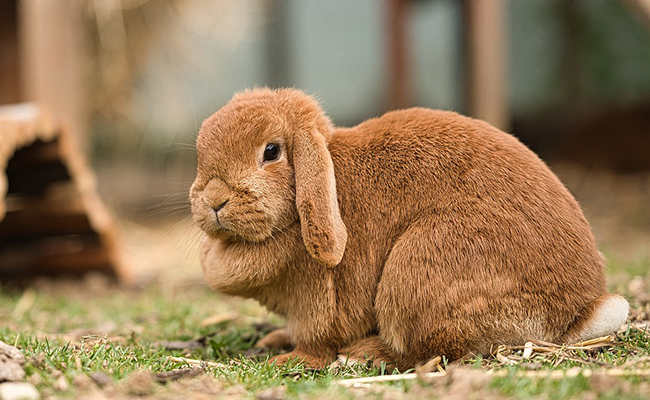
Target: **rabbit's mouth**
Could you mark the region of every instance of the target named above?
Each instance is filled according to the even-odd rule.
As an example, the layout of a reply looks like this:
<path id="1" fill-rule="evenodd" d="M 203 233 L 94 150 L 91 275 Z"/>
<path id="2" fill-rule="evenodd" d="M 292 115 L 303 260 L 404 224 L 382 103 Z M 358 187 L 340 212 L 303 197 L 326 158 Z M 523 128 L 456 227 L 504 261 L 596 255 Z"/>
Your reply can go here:
<path id="1" fill-rule="evenodd" d="M 220 226 L 217 230 L 207 234 L 215 238 L 228 242 L 239 241 L 243 239 L 237 234 L 226 227 Z"/>
<path id="2" fill-rule="evenodd" d="M 235 204 L 230 204 L 217 210 L 205 204 L 195 210 L 195 220 L 201 229 L 206 232 L 209 236 L 228 241 L 262 242 L 270 238 L 275 230 L 272 218 L 264 212 L 250 209 L 243 210 Z"/>
<path id="3" fill-rule="evenodd" d="M 255 242 L 262 242 L 268 239 L 273 234 L 273 228 L 266 218 L 257 218 L 253 221 L 236 218 L 221 216 L 223 217 L 218 218 L 216 223 L 223 235 L 228 237 L 232 240 Z"/>

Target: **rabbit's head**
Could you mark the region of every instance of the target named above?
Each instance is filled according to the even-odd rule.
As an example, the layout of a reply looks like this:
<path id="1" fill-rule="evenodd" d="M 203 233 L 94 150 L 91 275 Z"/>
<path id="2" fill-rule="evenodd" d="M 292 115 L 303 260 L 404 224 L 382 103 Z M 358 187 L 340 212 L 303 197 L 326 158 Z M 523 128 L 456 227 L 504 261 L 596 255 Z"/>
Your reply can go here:
<path id="1" fill-rule="evenodd" d="M 325 265 L 336 266 L 342 258 L 347 238 L 347 232 L 339 214 L 333 165 L 327 145 L 333 129 L 331 123 L 315 100 L 299 91 L 291 89 L 255 89 L 237 94 L 229 103 L 204 121 L 197 139 L 197 177 L 191 188 L 190 197 L 194 219 L 200 228 L 210 236 L 227 242 L 236 241 L 261 242 L 273 239 L 274 235 L 300 221 L 304 244 L 311 255 Z"/>

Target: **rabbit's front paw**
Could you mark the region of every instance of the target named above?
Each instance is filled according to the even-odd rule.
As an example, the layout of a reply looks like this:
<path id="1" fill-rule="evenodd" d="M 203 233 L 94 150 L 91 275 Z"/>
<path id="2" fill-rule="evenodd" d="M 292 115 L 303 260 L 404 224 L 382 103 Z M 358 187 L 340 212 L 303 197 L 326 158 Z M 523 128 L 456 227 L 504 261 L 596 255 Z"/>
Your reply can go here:
<path id="1" fill-rule="evenodd" d="M 340 350 L 335 363 L 337 367 L 363 365 L 370 368 L 375 367 L 379 368 L 383 367 L 391 371 L 398 367 L 398 363 L 403 357 L 397 353 L 378 336 L 372 336 L 360 339 L 351 343 L 346 347 Z M 402 361 L 401 366 L 407 365 L 405 361 Z"/>
<path id="2" fill-rule="evenodd" d="M 317 370 L 327 368 L 331 362 L 330 359 L 319 356 L 309 354 L 295 350 L 294 351 L 274 357 L 269 360 L 269 363 L 279 366 L 290 364 L 292 365 L 303 364 L 307 368 Z"/>

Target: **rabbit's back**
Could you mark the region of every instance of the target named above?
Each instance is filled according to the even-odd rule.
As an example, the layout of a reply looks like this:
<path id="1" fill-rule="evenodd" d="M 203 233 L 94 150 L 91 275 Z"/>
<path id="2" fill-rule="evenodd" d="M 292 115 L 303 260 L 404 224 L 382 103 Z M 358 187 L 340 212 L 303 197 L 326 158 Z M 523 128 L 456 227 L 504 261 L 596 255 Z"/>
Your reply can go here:
<path id="1" fill-rule="evenodd" d="M 410 109 L 392 112 L 354 127 L 336 131 L 329 147 L 334 162 L 341 215 L 350 233 L 345 260 L 364 260 L 364 266 L 341 266 L 367 274 L 356 284 L 377 285 L 379 292 L 371 291 L 379 321 L 391 325 L 384 331 L 407 329 L 411 325 L 444 320 L 457 324 L 449 315 L 466 316 L 484 337 L 504 335 L 498 325 L 515 335 L 550 340 L 558 339 L 585 305 L 606 291 L 601 259 L 588 224 L 577 202 L 543 162 L 515 138 L 483 122 L 448 112 L 423 109 Z M 514 329 L 505 322 L 527 325 Z M 409 334 L 402 332 L 399 340 L 408 340 Z M 438 307 L 436 313 L 424 309 Z"/>

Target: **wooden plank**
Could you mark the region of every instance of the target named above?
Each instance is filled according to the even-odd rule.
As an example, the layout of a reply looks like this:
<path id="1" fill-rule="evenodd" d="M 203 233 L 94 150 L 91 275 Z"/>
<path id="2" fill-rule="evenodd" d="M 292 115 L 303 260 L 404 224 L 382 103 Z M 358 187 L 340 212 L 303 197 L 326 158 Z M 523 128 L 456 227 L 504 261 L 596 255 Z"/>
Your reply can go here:
<path id="1" fill-rule="evenodd" d="M 463 9 L 464 29 L 466 101 L 469 115 L 484 120 L 503 130 L 508 130 L 510 122 L 508 101 L 507 68 L 507 55 L 506 37 L 507 28 L 506 8 L 503 0 L 463 0 Z"/>
<path id="2" fill-rule="evenodd" d="M 29 240 L 9 245 L 0 243 L 0 269 L 3 281 L 20 281 L 32 278 L 39 275 L 75 275 L 79 276 L 89 271 L 101 271 L 114 275 L 113 261 L 110 253 L 99 241 L 95 234 L 83 235 L 53 236 L 45 240 Z"/>
<path id="3" fill-rule="evenodd" d="M 4 220 L 0 224 L 0 240 L 6 241 L 18 238 L 26 237 L 46 237 L 52 235 L 69 234 L 94 233 L 89 223 L 87 216 L 83 214 L 69 215 L 63 214 L 36 212 L 31 212 L 28 211 L 14 212 L 7 213 Z"/>

